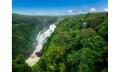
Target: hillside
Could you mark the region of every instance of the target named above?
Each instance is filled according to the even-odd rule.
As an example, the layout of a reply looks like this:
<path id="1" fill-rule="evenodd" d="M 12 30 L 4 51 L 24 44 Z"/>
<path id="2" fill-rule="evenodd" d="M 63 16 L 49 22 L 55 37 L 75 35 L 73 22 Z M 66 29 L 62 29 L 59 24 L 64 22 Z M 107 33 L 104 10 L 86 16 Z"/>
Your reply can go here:
<path id="1" fill-rule="evenodd" d="M 54 33 L 51 37 L 45 45 L 44 43 L 43 54 L 41 58 L 38 63 L 34 66 L 33 67 L 33 72 L 42 72 L 46 71 L 51 72 L 107 72 L 107 64 L 108 41 L 108 24 L 107 13 L 87 13 L 89 14 L 84 14 L 79 16 L 67 18 L 62 21 L 58 24 L 56 29 Z"/>
<path id="2" fill-rule="evenodd" d="M 22 57 L 23 56 L 18 56 L 15 60 L 13 64 L 13 72 L 108 72 L 108 13 L 87 13 L 89 14 L 75 15 L 77 16 L 68 17 L 63 20 L 58 24 L 57 24 L 56 28 L 54 32 L 45 44 L 42 50 L 42 54 L 39 61 L 36 65 L 32 66 L 32 68 L 27 65 Z"/>
<path id="3" fill-rule="evenodd" d="M 12 19 L 12 51 L 13 59 L 14 59 L 19 55 L 21 55 L 25 58 L 27 58 L 33 51 L 35 47 L 36 43 L 35 44 L 37 35 L 39 32 L 39 31 L 44 29 L 44 28 L 57 21 L 58 17 L 52 16 L 34 16 L 24 15 L 14 14 L 13 12 Z"/>

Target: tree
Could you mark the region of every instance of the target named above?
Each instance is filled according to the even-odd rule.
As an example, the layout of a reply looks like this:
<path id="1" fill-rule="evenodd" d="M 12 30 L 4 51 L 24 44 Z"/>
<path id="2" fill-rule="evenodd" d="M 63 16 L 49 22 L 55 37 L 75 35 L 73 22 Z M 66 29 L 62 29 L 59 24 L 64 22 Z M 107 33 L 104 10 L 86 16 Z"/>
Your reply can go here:
<path id="1" fill-rule="evenodd" d="M 102 48 L 107 45 L 107 44 L 103 38 L 104 37 L 102 37 L 98 35 L 95 35 L 89 38 L 85 39 L 83 39 L 81 41 L 81 45 L 82 43 L 83 47 L 88 47 L 96 51 L 100 51 L 104 49 Z"/>
<path id="2" fill-rule="evenodd" d="M 64 63 L 59 63 L 59 71 L 62 72 L 66 72 L 66 67 Z"/>
<path id="3" fill-rule="evenodd" d="M 98 33 L 100 33 L 101 37 L 102 35 L 107 42 L 108 40 L 108 21 L 107 20 L 105 21 L 100 25 L 99 25 L 98 29 Z"/>
<path id="4" fill-rule="evenodd" d="M 45 55 L 45 59 L 49 62 L 54 62 L 58 59 L 63 57 L 65 50 L 64 48 L 60 47 L 52 47 L 48 49 Z"/>
<path id="5" fill-rule="evenodd" d="M 11 72 L 32 72 L 31 68 L 25 63 L 25 61 L 21 55 L 17 56 L 17 57 L 13 62 L 12 67 L 13 65 L 12 69 L 13 71 Z"/>
<path id="6" fill-rule="evenodd" d="M 96 34 L 96 31 L 92 30 L 94 29 L 88 28 L 86 29 L 81 29 L 80 31 L 80 35 L 78 35 L 81 39 L 86 38 L 88 38 Z"/>

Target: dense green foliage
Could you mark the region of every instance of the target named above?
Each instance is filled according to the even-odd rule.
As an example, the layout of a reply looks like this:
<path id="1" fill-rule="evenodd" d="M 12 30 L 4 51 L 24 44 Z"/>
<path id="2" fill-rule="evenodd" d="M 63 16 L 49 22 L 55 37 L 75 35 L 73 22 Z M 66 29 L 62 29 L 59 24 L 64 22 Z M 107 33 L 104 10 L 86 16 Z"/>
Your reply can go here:
<path id="1" fill-rule="evenodd" d="M 32 53 L 30 52 L 33 52 L 35 45 L 36 37 L 39 31 L 46 27 L 52 23 L 56 22 L 58 18 L 56 17 L 54 17 L 50 16 L 52 17 L 46 16 L 31 16 L 23 15 L 13 14 L 12 21 L 12 45 L 13 43 L 12 47 L 13 46 L 12 48 L 13 52 L 12 50 L 13 55 L 13 59 L 15 59 L 17 55 L 21 54 L 22 55 L 26 58 L 27 57 Z"/>
<path id="2" fill-rule="evenodd" d="M 25 62 L 24 58 L 23 57 L 19 55 L 20 56 L 17 56 L 15 60 L 14 59 L 12 64 L 13 68 L 12 66 L 12 72 L 32 72 L 31 67 L 28 66 Z"/>
<path id="3" fill-rule="evenodd" d="M 66 18 L 57 25 L 57 27 L 52 35 L 44 45 L 43 48 L 41 57 L 37 64 L 32 67 L 32 68 L 27 65 L 24 60 L 22 56 L 17 55 L 17 56 L 13 61 L 13 72 L 108 72 L 108 13 L 90 13 L 86 14 L 68 17 Z M 15 47 L 12 48 L 16 50 L 15 52 L 13 49 L 13 55 L 14 53 L 15 55 L 18 50 L 18 53 L 19 54 L 26 53 L 28 53 L 24 51 L 28 51 L 29 48 L 32 49 L 32 45 L 33 41 L 30 40 L 34 40 L 35 34 L 37 30 L 38 29 L 33 26 L 37 23 L 31 24 L 29 25 L 31 26 L 26 26 L 26 25 L 29 20 L 27 21 L 26 24 L 21 25 L 18 27 L 16 26 L 18 25 L 13 25 L 13 41 L 14 39 L 13 44 L 14 45 L 15 43 Z M 20 20 L 18 23 L 24 23 L 24 22 Z M 23 44 L 26 44 L 22 46 L 19 46 Z M 17 22 L 12 22 L 15 23 Z M 15 28 L 15 32 L 14 30 Z M 28 45 L 27 43 L 28 41 Z M 23 51 L 22 49 L 23 47 Z"/>
<path id="4" fill-rule="evenodd" d="M 29 57 L 31 55 L 35 48 L 36 40 L 37 35 L 39 31 L 53 23 L 57 22 L 58 18 L 59 17 L 51 16 L 29 16 L 25 15 L 13 14 L 12 19 L 12 57 L 13 61 L 12 64 L 13 68 L 13 72 L 31 72 L 31 68 L 25 63 L 25 59 Z"/>
<path id="5" fill-rule="evenodd" d="M 108 17 L 107 13 L 87 13 L 89 14 L 84 14 L 79 16 L 71 17 L 65 19 L 58 24 L 56 29 L 52 36 L 49 38 L 47 43 L 45 43 L 42 52 L 43 50 L 43 55 L 42 55 L 40 60 L 39 61 L 36 65 L 32 67 L 33 72 L 107 72 L 108 65 L 108 55 L 107 57 L 108 49 Z"/>

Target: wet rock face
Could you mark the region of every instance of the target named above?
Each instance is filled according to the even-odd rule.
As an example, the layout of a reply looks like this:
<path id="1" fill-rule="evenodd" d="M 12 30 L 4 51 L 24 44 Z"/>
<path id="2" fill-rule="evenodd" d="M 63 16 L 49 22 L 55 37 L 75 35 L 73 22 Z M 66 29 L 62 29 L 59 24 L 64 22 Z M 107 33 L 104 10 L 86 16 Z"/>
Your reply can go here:
<path id="1" fill-rule="evenodd" d="M 34 54 L 38 56 L 36 57 L 40 57 L 42 55 L 42 51 L 38 51 L 40 52 L 37 52 Z"/>

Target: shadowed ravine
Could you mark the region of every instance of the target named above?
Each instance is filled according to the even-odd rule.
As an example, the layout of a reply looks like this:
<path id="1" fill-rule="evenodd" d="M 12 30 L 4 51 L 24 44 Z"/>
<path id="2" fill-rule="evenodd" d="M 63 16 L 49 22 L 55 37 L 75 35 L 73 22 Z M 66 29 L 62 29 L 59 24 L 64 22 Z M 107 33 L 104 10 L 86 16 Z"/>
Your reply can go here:
<path id="1" fill-rule="evenodd" d="M 41 53 L 41 52 L 43 45 L 47 40 L 47 38 L 51 36 L 51 35 L 54 31 L 56 27 L 56 22 L 55 24 L 51 24 L 48 29 L 43 32 L 40 31 L 38 34 L 36 38 L 37 42 L 37 44 L 35 50 L 31 55 L 26 61 L 26 63 L 30 66 L 32 66 L 36 64 L 40 58 L 40 57 L 37 56 L 37 53 Z"/>

